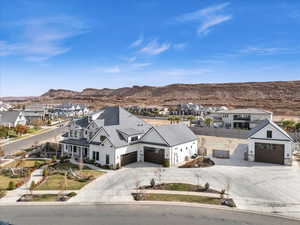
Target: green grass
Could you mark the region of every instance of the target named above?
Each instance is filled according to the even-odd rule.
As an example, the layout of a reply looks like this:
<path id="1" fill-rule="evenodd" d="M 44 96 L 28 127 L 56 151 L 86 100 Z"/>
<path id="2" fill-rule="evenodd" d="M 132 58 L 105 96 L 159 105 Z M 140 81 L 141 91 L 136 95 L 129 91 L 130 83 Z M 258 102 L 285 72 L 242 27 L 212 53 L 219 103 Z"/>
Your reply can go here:
<path id="1" fill-rule="evenodd" d="M 163 190 L 180 191 L 196 191 L 198 190 L 198 186 L 196 185 L 189 184 L 183 183 L 165 183 L 167 184 L 163 184 L 158 186 L 159 188 L 157 189 Z"/>
<path id="2" fill-rule="evenodd" d="M 35 189 L 36 190 L 61 190 L 64 185 L 64 176 L 62 175 L 50 175 L 45 182 L 44 182 Z M 80 189 L 91 181 L 85 181 L 81 182 L 76 180 L 70 179 L 67 178 L 66 183 L 66 189 L 69 190 L 78 190 Z M 104 174 L 104 172 L 99 171 L 87 170 L 83 170 L 81 173 L 86 176 L 90 176 L 91 175 L 95 177 L 95 178 L 100 176 Z"/>
<path id="3" fill-rule="evenodd" d="M 145 194 L 144 196 L 144 200 L 149 201 L 167 201 L 186 202 L 199 203 L 203 204 L 207 204 L 220 205 L 221 203 L 220 199 L 219 198 L 215 198 L 202 196 L 182 195 L 178 194 Z"/>
<path id="4" fill-rule="evenodd" d="M 6 195 L 6 191 L 1 191 L 0 189 L 0 199 L 4 197 Z"/>
<path id="5" fill-rule="evenodd" d="M 23 160 L 23 162 L 18 166 L 21 167 L 28 168 L 32 168 L 34 167 L 36 162 L 41 163 L 39 164 L 44 164 L 47 162 L 44 160 Z M 3 166 L 2 168 L 15 168 L 17 164 L 17 161 L 14 161 L 10 163 Z"/>
<path id="6" fill-rule="evenodd" d="M 12 181 L 16 183 L 17 183 L 23 179 L 21 178 L 11 178 L 6 176 L 0 175 L 0 190 L 7 190 L 9 182 Z"/>
<path id="7" fill-rule="evenodd" d="M 29 195 L 31 199 L 27 201 L 38 202 L 53 202 L 58 201 L 58 197 L 60 197 L 56 194 L 34 194 L 33 196 Z"/>

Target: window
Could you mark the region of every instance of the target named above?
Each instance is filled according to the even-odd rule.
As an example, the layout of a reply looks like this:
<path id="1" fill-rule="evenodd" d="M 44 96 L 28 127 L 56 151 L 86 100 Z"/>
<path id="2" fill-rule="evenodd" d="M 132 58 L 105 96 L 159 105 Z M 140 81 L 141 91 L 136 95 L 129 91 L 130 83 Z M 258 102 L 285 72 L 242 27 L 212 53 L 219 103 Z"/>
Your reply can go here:
<path id="1" fill-rule="evenodd" d="M 131 138 L 132 143 L 133 142 L 138 140 L 138 136 L 134 136 L 132 137 Z"/>
<path id="2" fill-rule="evenodd" d="M 99 152 L 95 152 L 94 150 L 93 155 L 93 159 L 97 161 L 99 160 Z"/>
<path id="3" fill-rule="evenodd" d="M 106 164 L 108 165 L 110 160 L 109 159 L 109 155 L 106 155 Z"/>
<path id="4" fill-rule="evenodd" d="M 272 131 L 268 130 L 267 133 L 267 138 L 272 138 Z"/>
<path id="5" fill-rule="evenodd" d="M 105 136 L 101 135 L 100 137 L 100 141 L 102 142 L 107 138 Z"/>

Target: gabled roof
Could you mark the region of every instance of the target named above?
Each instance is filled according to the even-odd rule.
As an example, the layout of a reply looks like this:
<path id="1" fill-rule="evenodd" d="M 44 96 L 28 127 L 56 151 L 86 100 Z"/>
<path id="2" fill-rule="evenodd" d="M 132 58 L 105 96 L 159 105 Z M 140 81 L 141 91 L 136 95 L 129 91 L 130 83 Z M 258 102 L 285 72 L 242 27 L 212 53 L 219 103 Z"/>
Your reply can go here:
<path id="1" fill-rule="evenodd" d="M 118 129 L 118 131 L 125 134 L 129 136 L 140 134 L 144 133 L 143 132 L 133 128 L 124 128 L 122 129 Z"/>
<path id="2" fill-rule="evenodd" d="M 89 127 L 88 126 L 90 122 L 88 117 L 84 117 L 79 119 L 74 120 L 75 124 L 83 128 Z"/>
<path id="3" fill-rule="evenodd" d="M 14 124 L 21 113 L 20 111 L 4 111 L 0 112 L 0 124 L 7 124 L 9 123 Z"/>
<path id="4" fill-rule="evenodd" d="M 193 141 L 198 139 L 198 137 L 184 124 L 181 123 L 177 124 L 157 126 L 156 126 L 150 129 L 140 140 L 142 143 L 144 138 L 145 140 L 146 135 L 149 134 L 152 129 L 157 132 L 160 136 L 170 147 L 189 142 Z M 155 143 L 155 140 L 153 140 L 153 143 Z M 150 141 L 151 143 L 151 138 Z"/>
<path id="5" fill-rule="evenodd" d="M 249 132 L 247 137 L 250 138 L 258 132 L 265 127 L 270 124 L 272 126 L 280 132 L 290 140 L 294 142 L 293 138 L 284 130 L 275 123 L 273 121 L 269 120 L 265 120 L 263 121 L 257 126 L 250 130 L 250 132 Z"/>
<path id="6" fill-rule="evenodd" d="M 99 127 L 99 129 L 91 140 L 94 140 L 94 138 L 101 130 L 102 127 L 108 135 L 107 139 L 108 138 L 115 147 L 119 147 L 124 146 L 129 144 L 124 138 L 119 131 L 130 133 L 137 133 L 142 134 L 149 130 L 152 126 L 125 110 L 121 107 L 117 106 L 112 107 L 106 107 L 96 120 L 92 121 Z"/>

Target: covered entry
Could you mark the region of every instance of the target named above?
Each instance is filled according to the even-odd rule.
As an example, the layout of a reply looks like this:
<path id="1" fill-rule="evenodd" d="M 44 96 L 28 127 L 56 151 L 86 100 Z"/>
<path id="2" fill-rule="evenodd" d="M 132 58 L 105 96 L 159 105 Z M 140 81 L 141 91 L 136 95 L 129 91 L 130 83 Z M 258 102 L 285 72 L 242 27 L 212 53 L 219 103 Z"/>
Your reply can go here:
<path id="1" fill-rule="evenodd" d="M 132 152 L 127 154 L 121 155 L 121 166 L 124 166 L 131 163 L 137 162 L 137 152 L 135 151 L 136 152 Z"/>
<path id="2" fill-rule="evenodd" d="M 146 147 L 145 145 L 144 150 L 144 161 L 146 162 L 150 162 L 159 164 L 163 164 L 164 162 L 164 149 L 150 147 Z"/>
<path id="3" fill-rule="evenodd" d="M 272 163 L 277 164 L 284 164 L 284 145 L 282 144 L 277 144 L 259 143 L 255 143 L 255 161 L 260 162 Z"/>

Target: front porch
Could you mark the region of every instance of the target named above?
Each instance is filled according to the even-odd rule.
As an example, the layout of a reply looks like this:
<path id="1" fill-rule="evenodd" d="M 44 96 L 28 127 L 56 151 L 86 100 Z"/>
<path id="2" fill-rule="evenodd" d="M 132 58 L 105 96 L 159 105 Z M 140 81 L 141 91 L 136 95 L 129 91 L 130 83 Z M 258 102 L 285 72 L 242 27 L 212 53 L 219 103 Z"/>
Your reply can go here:
<path id="1" fill-rule="evenodd" d="M 68 156 L 76 160 L 82 160 L 89 159 L 89 144 L 86 140 L 86 139 L 69 139 L 61 141 L 62 148 L 61 155 L 62 157 L 67 156 Z"/>

